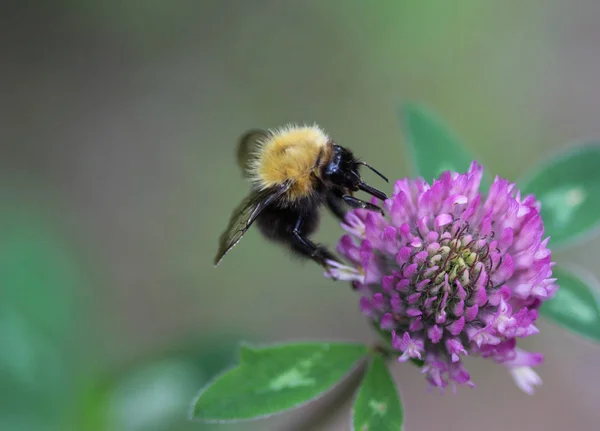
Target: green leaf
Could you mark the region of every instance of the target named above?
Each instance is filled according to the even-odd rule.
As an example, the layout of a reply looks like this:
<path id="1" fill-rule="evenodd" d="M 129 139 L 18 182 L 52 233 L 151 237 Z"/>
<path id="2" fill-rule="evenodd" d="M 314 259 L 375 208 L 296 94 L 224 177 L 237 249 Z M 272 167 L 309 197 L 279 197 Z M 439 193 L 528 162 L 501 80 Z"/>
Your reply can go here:
<path id="1" fill-rule="evenodd" d="M 540 311 L 543 316 L 570 331 L 596 342 L 600 342 L 600 315 L 599 284 L 595 278 L 579 269 L 569 270 L 563 268 L 555 267 L 552 275 L 557 278 L 558 290 L 554 297 L 542 305 Z"/>
<path id="2" fill-rule="evenodd" d="M 402 429 L 404 419 L 403 408 L 393 380 L 387 368 L 383 357 L 376 355 L 372 360 L 368 371 L 362 383 L 355 401 L 353 411 L 353 430 L 358 431 L 398 431 Z"/>
<path id="3" fill-rule="evenodd" d="M 443 172 L 448 170 L 460 172 L 466 172 L 474 158 L 458 139 L 452 135 L 447 126 L 431 111 L 417 104 L 405 104 L 402 113 L 405 136 L 413 161 L 413 165 L 417 175 L 421 176 L 429 182 Z"/>
<path id="4" fill-rule="evenodd" d="M 241 363 L 218 377 L 201 392 L 193 407 L 192 418 L 204 421 L 226 421 L 245 420 L 267 416 L 296 407 L 320 395 L 332 387 L 346 375 L 358 361 L 368 353 L 368 346 L 349 343 L 297 343 L 255 348 L 243 346 L 241 353 Z"/>
<path id="5" fill-rule="evenodd" d="M 542 204 L 541 213 L 544 221 L 546 234 L 551 236 L 550 244 L 554 247 L 567 244 L 583 238 L 600 224 L 600 156 L 600 142 L 590 142 L 557 155 L 539 166 L 523 180 L 519 182 L 521 189 L 527 193 L 534 193 Z"/>

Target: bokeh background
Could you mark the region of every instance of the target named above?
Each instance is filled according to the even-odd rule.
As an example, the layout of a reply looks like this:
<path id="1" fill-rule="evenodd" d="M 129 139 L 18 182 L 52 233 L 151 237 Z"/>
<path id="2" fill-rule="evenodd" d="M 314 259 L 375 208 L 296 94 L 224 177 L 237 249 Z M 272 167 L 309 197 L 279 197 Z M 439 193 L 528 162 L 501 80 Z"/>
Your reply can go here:
<path id="1" fill-rule="evenodd" d="M 594 0 L 552 1 L 322 1 L 228 0 L 123 2 L 119 1 L 64 0 L 52 2 L 3 2 L 0 15 L 0 430 L 21 431 L 348 430 L 350 402 L 342 390 L 302 410 L 259 422 L 215 427 L 185 421 L 191 398 L 207 380 L 234 360 L 236 342 L 242 339 L 261 342 L 318 339 L 373 341 L 374 336 L 357 308 L 357 297 L 345 285 L 326 280 L 315 265 L 298 263 L 251 231 L 217 270 L 211 265 L 218 238 L 233 207 L 248 193 L 233 158 L 238 135 L 250 127 L 275 127 L 288 122 L 317 122 L 339 141 L 394 179 L 410 174 L 397 109 L 405 99 L 420 102 L 441 114 L 490 171 L 515 180 L 546 157 L 583 139 L 600 138 L 600 26 L 600 3 Z M 542 321 L 541 332 L 524 346 L 545 353 L 546 361 L 539 371 L 545 383 L 532 398 L 519 391 L 503 368 L 485 361 L 466 361 L 478 388 L 444 396 L 427 393 L 424 378 L 410 365 L 393 367 L 405 406 L 407 430 L 564 430 L 595 429 L 600 420 L 600 349 Z M 589 242 L 555 255 L 558 262 L 575 261 L 599 276 L 597 242 Z M 332 217 L 325 217 L 317 239 L 332 245 L 342 232 Z"/>

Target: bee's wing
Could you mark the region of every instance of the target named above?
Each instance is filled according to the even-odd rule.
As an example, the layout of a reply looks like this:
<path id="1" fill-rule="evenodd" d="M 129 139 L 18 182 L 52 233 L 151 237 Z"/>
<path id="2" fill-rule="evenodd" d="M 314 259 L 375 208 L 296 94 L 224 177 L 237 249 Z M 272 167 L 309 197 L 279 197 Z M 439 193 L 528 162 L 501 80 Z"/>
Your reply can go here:
<path id="1" fill-rule="evenodd" d="M 288 190 L 290 185 L 285 184 L 280 186 L 260 191 L 253 191 L 248 197 L 243 200 L 239 206 L 234 209 L 230 218 L 228 226 L 221 236 L 219 242 L 219 249 L 215 257 L 214 262 L 215 266 L 218 265 L 227 252 L 240 241 L 243 236 L 263 210 Z"/>
<path id="2" fill-rule="evenodd" d="M 268 133 L 266 130 L 258 129 L 253 129 L 248 131 L 240 137 L 237 150 L 237 156 L 238 164 L 242 171 L 245 177 L 247 178 L 251 161 L 255 153 L 261 142 L 268 137 Z"/>

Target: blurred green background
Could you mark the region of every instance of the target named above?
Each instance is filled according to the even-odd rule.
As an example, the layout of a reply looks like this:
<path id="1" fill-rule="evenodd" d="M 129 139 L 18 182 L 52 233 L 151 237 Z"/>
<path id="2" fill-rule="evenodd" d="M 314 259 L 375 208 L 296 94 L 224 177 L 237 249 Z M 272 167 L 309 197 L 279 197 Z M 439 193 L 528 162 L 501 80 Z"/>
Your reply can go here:
<path id="1" fill-rule="evenodd" d="M 332 283 L 312 264 L 299 264 L 251 231 L 217 269 L 211 266 L 218 238 L 232 209 L 248 192 L 233 158 L 238 135 L 250 127 L 275 127 L 288 122 L 318 122 L 338 141 L 394 179 L 410 174 L 397 114 L 398 103 L 415 99 L 441 114 L 489 170 L 514 180 L 547 156 L 584 138 L 600 138 L 600 89 L 596 86 L 600 70 L 600 3 L 593 0 L 556 1 L 321 1 L 230 0 L 121 2 L 117 1 L 64 0 L 53 2 L 4 2 L 0 12 L 0 431 L 129 431 L 349 429 L 349 402 L 334 407 L 328 420 L 318 402 L 299 411 L 255 423 L 213 427 L 185 421 L 188 407 L 198 388 L 235 358 L 235 344 L 241 339 L 264 342 L 300 339 L 369 340 L 375 338 L 357 308 L 357 297 L 342 283 Z M 394 369 L 406 408 L 406 429 L 487 430 L 542 430 L 593 429 L 600 420 L 600 350 L 542 321 L 540 334 L 523 345 L 546 354 L 546 362 L 539 370 L 545 384 L 532 398 L 520 393 L 505 370 L 485 361 L 466 361 L 478 388 L 442 397 L 426 393 L 426 383 L 415 368 L 400 365 Z M 569 258 L 599 275 L 597 243 L 590 242 L 569 251 Z M 341 232 L 332 217 L 325 217 L 316 239 L 333 245 Z"/>

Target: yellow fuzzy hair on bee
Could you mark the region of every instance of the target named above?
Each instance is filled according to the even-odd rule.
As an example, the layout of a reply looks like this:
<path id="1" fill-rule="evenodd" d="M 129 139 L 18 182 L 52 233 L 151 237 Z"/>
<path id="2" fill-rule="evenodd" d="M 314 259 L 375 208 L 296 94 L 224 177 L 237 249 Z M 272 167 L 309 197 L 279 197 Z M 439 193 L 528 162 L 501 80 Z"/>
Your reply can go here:
<path id="1" fill-rule="evenodd" d="M 316 125 L 310 126 L 300 126 L 290 125 L 283 128 L 270 131 L 260 144 L 255 154 L 250 173 L 251 179 L 259 188 L 264 189 L 290 181 L 292 185 L 287 195 L 291 199 L 307 196 L 314 191 L 313 184 L 315 177 L 319 175 L 318 168 L 318 160 L 326 160 L 331 150 L 331 141 L 328 135 Z"/>

